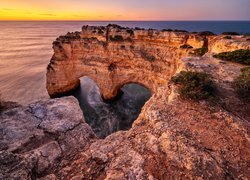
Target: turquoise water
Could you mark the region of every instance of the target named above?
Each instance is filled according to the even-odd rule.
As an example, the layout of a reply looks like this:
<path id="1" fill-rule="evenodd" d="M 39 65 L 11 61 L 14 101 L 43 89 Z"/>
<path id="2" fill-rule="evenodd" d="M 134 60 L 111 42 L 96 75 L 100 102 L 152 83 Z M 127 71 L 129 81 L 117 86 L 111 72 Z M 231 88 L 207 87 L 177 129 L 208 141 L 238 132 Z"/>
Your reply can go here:
<path id="1" fill-rule="evenodd" d="M 87 22 L 83 22 L 0 22 L 0 87 L 1 97 L 6 100 L 16 101 L 22 104 L 25 104 L 42 99 L 47 99 L 49 98 L 47 94 L 45 85 L 46 67 L 53 53 L 52 48 L 52 42 L 60 35 L 66 34 L 68 32 L 81 30 L 82 25 L 106 25 L 110 23 L 114 23 L 128 27 L 136 27 L 160 29 L 182 29 L 190 31 L 203 31 L 207 30 L 219 33 L 226 31 L 236 31 L 242 33 L 250 33 L 250 21 L 239 21 L 235 22 L 225 21 L 226 22 L 218 21 L 195 21 L 197 22 L 187 21 L 179 22 L 171 21 L 164 22 L 150 21 L 142 21 L 104 22 L 91 21 Z"/>

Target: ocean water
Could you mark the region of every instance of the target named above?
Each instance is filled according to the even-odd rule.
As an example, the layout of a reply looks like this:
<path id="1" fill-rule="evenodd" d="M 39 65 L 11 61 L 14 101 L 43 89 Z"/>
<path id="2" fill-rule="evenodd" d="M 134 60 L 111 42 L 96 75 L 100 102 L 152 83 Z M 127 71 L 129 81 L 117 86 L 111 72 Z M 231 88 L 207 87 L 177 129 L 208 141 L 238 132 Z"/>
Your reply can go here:
<path id="1" fill-rule="evenodd" d="M 122 26 L 131 27 L 153 28 L 158 29 L 182 29 L 190 31 L 203 31 L 207 30 L 219 33 L 226 31 L 236 31 L 242 33 L 250 33 L 250 21 L 234 22 L 227 21 L 225 22 L 200 21 L 194 22 L 189 21 L 179 22 L 172 21 L 162 22 L 151 22 L 145 21 L 139 22 L 135 21 L 111 22 L 94 22 L 92 21 L 78 22 L 72 21 L 74 22 L 0 22 L 0 88 L 1 98 L 8 101 L 15 101 L 23 105 L 39 100 L 49 98 L 45 87 L 46 67 L 53 53 L 52 47 L 52 43 L 59 35 L 63 35 L 69 32 L 81 30 L 82 25 L 106 25 L 110 23 L 115 23 Z"/>

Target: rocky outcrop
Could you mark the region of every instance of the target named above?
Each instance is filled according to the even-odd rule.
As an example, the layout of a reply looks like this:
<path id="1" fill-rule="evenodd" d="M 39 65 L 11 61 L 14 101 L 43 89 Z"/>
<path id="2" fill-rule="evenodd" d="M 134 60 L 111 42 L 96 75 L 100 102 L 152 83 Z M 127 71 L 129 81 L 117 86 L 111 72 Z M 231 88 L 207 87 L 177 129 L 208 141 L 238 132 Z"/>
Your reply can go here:
<path id="1" fill-rule="evenodd" d="M 46 102 L 38 102 L 25 107 L 19 106 L 3 111 L 0 115 L 0 135 L 0 179 L 32 179 L 41 177 L 53 171 L 59 167 L 60 163 L 67 163 L 74 158 L 75 154 L 79 153 L 88 147 L 90 143 L 95 137 L 95 136 L 92 130 L 85 122 L 80 108 L 76 99 L 72 97 L 50 100 Z"/>
<path id="2" fill-rule="evenodd" d="M 128 83 L 137 83 L 142 85 L 155 92 L 159 86 L 166 85 L 170 77 L 179 69 L 181 65 L 179 61 L 181 57 L 186 56 L 189 51 L 178 48 L 187 42 L 198 47 L 203 45 L 203 40 L 192 36 L 188 41 L 188 34 L 178 32 L 167 32 L 152 30 L 136 30 L 124 28 L 115 25 L 106 27 L 92 27 L 86 26 L 82 28 L 82 32 L 73 33 L 69 33 L 65 36 L 59 37 L 53 44 L 54 54 L 48 67 L 47 74 L 47 90 L 52 97 L 65 93 L 79 86 L 79 78 L 83 76 L 88 76 L 96 82 L 104 99 L 111 99 L 115 97 L 119 89 L 124 85 Z"/>
<path id="3" fill-rule="evenodd" d="M 171 84 L 165 87 L 159 88 L 150 100 L 145 105 L 138 119 L 133 123 L 133 127 L 128 131 L 115 133 L 102 140 L 98 140 L 92 144 L 87 151 L 83 152 L 80 157 L 69 165 L 61 169 L 56 175 L 60 179 L 139 179 L 174 179 L 178 178 L 182 179 L 248 179 L 250 176 L 249 164 L 250 160 L 250 143 L 249 134 L 250 130 L 249 115 L 243 114 L 250 111 L 249 105 L 239 101 L 230 85 L 235 77 L 239 74 L 242 66 L 231 63 L 223 63 L 217 59 L 209 57 L 204 57 L 200 58 L 186 58 L 182 60 L 187 69 L 206 72 L 210 74 L 214 79 L 219 92 L 216 102 L 207 102 L 205 101 L 197 102 L 186 100 L 182 100 L 176 92 L 177 87 Z"/>
<path id="4" fill-rule="evenodd" d="M 198 34 L 194 34 L 181 31 L 174 32 L 155 30 L 133 29 L 125 28 L 115 25 L 110 25 L 106 27 L 84 26 L 81 32 L 69 33 L 64 36 L 60 36 L 53 44 L 54 54 L 47 69 L 47 89 L 50 96 L 54 97 L 68 92 L 78 87 L 80 82 L 79 77 L 88 76 L 96 82 L 104 99 L 110 99 L 114 98 L 121 87 L 128 83 L 138 83 L 150 89 L 152 93 L 156 92 L 158 87 L 165 86 L 170 78 L 183 67 L 180 59 L 189 55 L 195 49 L 207 47 L 210 53 L 217 53 L 223 51 L 228 51 L 242 48 L 245 49 L 250 49 L 249 42 L 244 42 L 239 38 L 229 40 L 223 39 L 223 36 L 209 36 L 205 37 Z M 182 48 L 188 45 L 193 48 Z"/>

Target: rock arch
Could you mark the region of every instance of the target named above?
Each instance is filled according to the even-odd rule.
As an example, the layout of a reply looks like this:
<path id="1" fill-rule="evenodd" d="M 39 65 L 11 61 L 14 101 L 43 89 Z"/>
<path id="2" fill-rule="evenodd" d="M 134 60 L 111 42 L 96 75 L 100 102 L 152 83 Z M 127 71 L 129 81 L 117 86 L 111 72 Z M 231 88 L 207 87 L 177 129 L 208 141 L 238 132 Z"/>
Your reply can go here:
<path id="1" fill-rule="evenodd" d="M 182 68 L 181 58 L 187 56 L 190 50 L 179 47 L 187 43 L 193 47 L 198 48 L 203 46 L 203 38 L 198 36 L 191 35 L 184 32 L 170 32 L 154 30 L 129 29 L 120 27 L 116 25 L 110 25 L 106 27 L 98 27 L 84 26 L 81 32 L 69 33 L 65 36 L 60 36 L 53 44 L 54 54 L 47 68 L 47 89 L 50 96 L 53 97 L 66 93 L 78 87 L 80 83 L 79 78 L 84 76 L 88 76 L 96 82 L 104 99 L 111 99 L 115 97 L 119 89 L 124 85 L 131 82 L 140 84 L 147 88 L 153 93 L 161 86 L 164 86 L 174 74 Z"/>

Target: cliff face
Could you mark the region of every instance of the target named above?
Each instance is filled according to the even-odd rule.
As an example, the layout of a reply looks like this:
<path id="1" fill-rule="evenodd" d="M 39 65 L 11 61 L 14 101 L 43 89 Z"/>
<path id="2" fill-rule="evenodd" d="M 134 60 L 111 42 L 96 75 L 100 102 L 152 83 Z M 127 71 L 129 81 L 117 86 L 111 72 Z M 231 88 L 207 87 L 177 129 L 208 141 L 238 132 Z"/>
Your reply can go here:
<path id="1" fill-rule="evenodd" d="M 60 99 L 55 99 L 47 101 L 42 101 L 31 104 L 28 107 L 16 106 L 0 113 L 0 135 L 0 179 L 21 179 L 25 180 L 38 178 L 55 171 L 59 166 L 61 162 L 69 162 L 73 160 L 74 156 L 84 150 L 95 139 L 95 135 L 90 127 L 85 122 L 82 112 L 76 99 L 71 97 Z"/>
<path id="2" fill-rule="evenodd" d="M 237 40 L 224 40 L 219 36 L 209 36 L 206 38 L 197 34 L 192 34 L 184 32 L 173 32 L 154 30 L 146 30 L 123 28 L 116 25 L 112 25 L 105 27 L 98 27 L 84 26 L 81 32 L 69 33 L 65 36 L 61 36 L 53 43 L 54 53 L 47 70 L 47 88 L 48 92 L 52 97 L 66 93 L 79 86 L 79 78 L 83 76 L 88 76 L 96 82 L 104 99 L 111 99 L 115 97 L 119 89 L 124 85 L 128 83 L 137 83 L 149 88 L 154 94 L 158 87 L 165 86 L 169 79 L 177 72 L 183 68 L 180 59 L 187 56 L 194 49 L 207 47 L 209 52 L 214 53 L 239 49 L 249 49 L 249 43 L 238 42 Z M 181 48 L 181 46 L 188 44 L 194 48 L 190 49 Z"/>
<path id="3" fill-rule="evenodd" d="M 114 26 L 102 27 L 93 27 L 85 26 L 80 33 L 70 33 L 65 36 L 60 37 L 54 42 L 53 47 L 55 52 L 48 67 L 47 76 L 47 88 L 50 95 L 55 96 L 70 91 L 79 85 L 79 78 L 83 76 L 87 76 L 94 80 L 100 89 L 101 93 L 105 99 L 110 99 L 116 96 L 119 89 L 124 85 L 128 83 L 137 83 L 142 85 L 154 92 L 160 87 L 166 84 L 170 78 L 175 74 L 178 69 L 181 69 L 180 58 L 187 56 L 188 51 L 179 47 L 187 42 L 195 47 L 203 47 L 203 38 L 179 32 L 167 32 L 152 30 L 133 30 Z"/>

